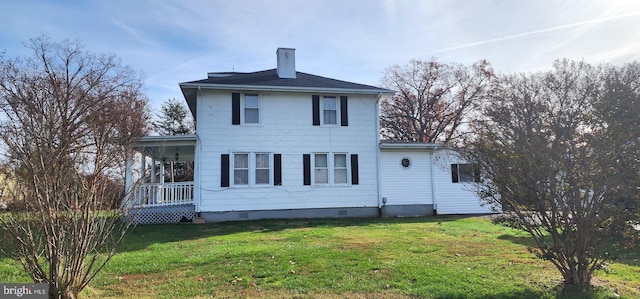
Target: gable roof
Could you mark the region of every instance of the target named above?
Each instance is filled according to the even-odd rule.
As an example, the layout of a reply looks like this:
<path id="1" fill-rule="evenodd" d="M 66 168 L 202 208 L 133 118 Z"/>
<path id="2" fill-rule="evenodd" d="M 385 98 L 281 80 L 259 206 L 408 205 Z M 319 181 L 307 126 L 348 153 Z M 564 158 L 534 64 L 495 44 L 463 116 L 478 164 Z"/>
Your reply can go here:
<path id="1" fill-rule="evenodd" d="M 378 87 L 334 79 L 300 72 L 296 72 L 296 78 L 279 78 L 277 72 L 277 68 L 249 73 L 232 72 L 212 73 L 208 73 L 208 78 L 200 80 L 185 82 L 179 84 L 183 94 L 194 116 L 196 115 L 196 96 L 198 88 L 221 90 L 240 90 L 263 91 L 291 91 L 327 93 L 352 94 L 362 94 L 377 95 L 381 94 L 392 95 L 395 91 Z"/>

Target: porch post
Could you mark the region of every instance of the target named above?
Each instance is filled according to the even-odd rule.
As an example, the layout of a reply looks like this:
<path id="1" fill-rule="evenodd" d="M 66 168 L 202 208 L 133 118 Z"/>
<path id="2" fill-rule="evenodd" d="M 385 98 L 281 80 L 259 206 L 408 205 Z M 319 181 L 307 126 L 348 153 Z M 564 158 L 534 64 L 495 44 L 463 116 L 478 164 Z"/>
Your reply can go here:
<path id="1" fill-rule="evenodd" d="M 132 158 L 128 155 L 126 159 L 125 172 L 125 186 L 126 190 L 129 190 L 131 188 L 132 182 Z"/>
<path id="2" fill-rule="evenodd" d="M 164 184 L 164 177 L 165 167 L 165 163 L 164 159 L 162 160 L 160 164 L 160 167 L 159 172 L 160 170 L 159 178 L 159 182 L 157 183 Z"/>
<path id="3" fill-rule="evenodd" d="M 151 171 L 150 175 L 151 175 L 150 179 L 150 183 L 153 184 L 157 183 L 156 182 L 156 162 L 155 158 L 152 157 L 151 167 Z"/>
<path id="4" fill-rule="evenodd" d="M 132 160 L 131 153 L 130 153 L 126 155 L 125 170 L 125 193 L 124 204 L 127 208 L 128 207 L 132 205 L 131 200 L 133 195 L 132 192 Z"/>
<path id="5" fill-rule="evenodd" d="M 157 190 L 156 197 L 156 203 L 160 203 L 164 202 L 165 197 L 164 182 L 165 162 L 164 158 L 160 164 L 159 184 L 157 187 L 153 187 Z"/>
<path id="6" fill-rule="evenodd" d="M 141 153 L 141 183 L 146 183 L 146 155 L 143 153 Z"/>

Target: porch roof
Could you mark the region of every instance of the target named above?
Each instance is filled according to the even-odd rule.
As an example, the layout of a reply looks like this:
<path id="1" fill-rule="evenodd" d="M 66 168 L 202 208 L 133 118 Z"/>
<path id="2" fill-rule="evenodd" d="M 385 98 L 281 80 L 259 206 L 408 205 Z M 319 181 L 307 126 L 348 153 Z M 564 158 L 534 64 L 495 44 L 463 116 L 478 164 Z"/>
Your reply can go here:
<path id="1" fill-rule="evenodd" d="M 193 161 L 194 158 L 197 135 L 172 135 L 168 136 L 147 136 L 143 137 L 135 144 L 134 149 L 142 153 L 159 161 Z"/>

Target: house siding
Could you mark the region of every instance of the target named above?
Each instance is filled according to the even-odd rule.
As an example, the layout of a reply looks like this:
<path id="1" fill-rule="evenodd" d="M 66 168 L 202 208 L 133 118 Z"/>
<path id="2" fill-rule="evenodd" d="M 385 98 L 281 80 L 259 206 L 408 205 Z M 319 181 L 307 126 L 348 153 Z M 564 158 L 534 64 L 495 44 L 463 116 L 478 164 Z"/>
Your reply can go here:
<path id="1" fill-rule="evenodd" d="M 433 209 L 433 203 L 430 172 L 431 172 L 430 162 L 431 156 L 429 152 L 425 151 L 389 150 L 382 150 L 380 155 L 381 163 L 381 195 L 386 201 L 385 206 L 388 209 L 393 206 L 429 206 Z M 410 161 L 410 167 L 404 167 L 400 164 L 403 158 L 408 158 Z M 415 207 L 410 207 L 408 210 L 415 209 Z"/>
<path id="2" fill-rule="evenodd" d="M 211 212 L 356 207 L 377 207 L 377 165 L 376 96 L 349 95 L 349 125 L 314 126 L 312 120 L 312 94 L 308 93 L 278 92 L 260 93 L 260 125 L 232 125 L 232 93 L 237 91 L 200 90 L 198 102 L 199 170 L 199 180 L 198 184 L 200 192 L 199 212 Z M 241 186 L 221 187 L 221 155 L 235 152 L 266 152 L 274 154 L 281 154 L 281 164 L 282 186 Z M 303 186 L 303 155 L 318 152 L 357 154 L 359 162 L 359 184 L 339 186 Z"/>
<path id="3" fill-rule="evenodd" d="M 434 169 L 435 195 L 435 205 L 438 214 L 477 214 L 492 213 L 491 207 L 487 205 L 483 206 L 476 192 L 474 184 L 470 183 L 453 183 L 451 173 L 451 164 L 455 164 L 466 163 L 466 161 L 460 159 L 455 152 L 448 150 L 442 150 L 435 153 L 433 165 Z"/>

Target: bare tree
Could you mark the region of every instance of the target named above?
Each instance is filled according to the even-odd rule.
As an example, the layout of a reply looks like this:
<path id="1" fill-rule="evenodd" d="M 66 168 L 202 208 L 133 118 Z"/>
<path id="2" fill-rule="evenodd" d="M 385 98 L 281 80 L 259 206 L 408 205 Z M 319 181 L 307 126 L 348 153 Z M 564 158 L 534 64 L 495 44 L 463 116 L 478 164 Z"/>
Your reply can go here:
<path id="1" fill-rule="evenodd" d="M 562 275 L 567 285 L 586 286 L 590 283 L 593 272 L 605 262 L 615 257 L 635 233 L 630 224 L 634 219 L 633 208 L 624 202 L 637 194 L 637 156 L 633 158 L 630 151 L 619 151 L 633 143 L 637 149 L 639 136 L 622 136 L 611 120 L 618 121 L 618 116 L 604 117 L 597 108 L 604 102 L 615 105 L 622 104 L 616 92 L 620 86 L 632 87 L 627 83 L 618 81 L 615 85 L 603 84 L 608 78 L 605 66 L 595 67 L 582 62 L 558 61 L 552 71 L 532 74 L 505 75 L 499 78 L 499 85 L 484 108 L 484 118 L 474 124 L 474 135 L 470 138 L 468 150 L 463 152 L 467 159 L 478 164 L 483 176 L 478 191 L 485 200 L 502 205 L 506 211 L 515 215 L 524 229 L 533 237 L 538 255 L 554 264 Z M 635 173 L 621 162 L 636 159 Z M 638 90 L 635 86 L 633 92 L 627 88 L 627 95 L 633 97 L 637 104 Z M 639 83 L 637 77 L 633 84 Z"/>
<path id="2" fill-rule="evenodd" d="M 115 190 L 105 183 L 105 178 L 120 176 L 125 158 L 137 138 L 146 132 L 148 120 L 146 100 L 142 93 L 142 82 L 130 68 L 121 65 L 120 61 L 113 55 L 97 55 L 85 51 L 79 42 L 66 41 L 57 43 L 41 36 L 25 44 L 34 54 L 24 59 L 0 59 L 0 144 L 6 151 L 5 161 L 9 166 L 3 174 L 14 182 L 14 187 L 8 195 L 21 204 L 0 218 L 0 249 L 8 256 L 20 262 L 34 281 L 49 284 L 50 298 L 75 298 L 87 285 L 111 258 L 129 226 L 119 221 L 120 209 L 100 210 L 105 199 L 112 198 Z"/>
<path id="3" fill-rule="evenodd" d="M 402 141 L 413 141 L 446 144 L 459 141 L 466 131 L 465 126 L 471 113 L 477 105 L 485 96 L 490 87 L 493 71 L 488 61 L 480 61 L 469 67 L 458 64 L 444 64 L 433 59 L 429 61 L 412 60 L 407 66 L 394 66 L 386 70 L 382 82 L 385 87 L 397 90 L 396 94 L 381 104 L 381 125 L 383 138 Z"/>

